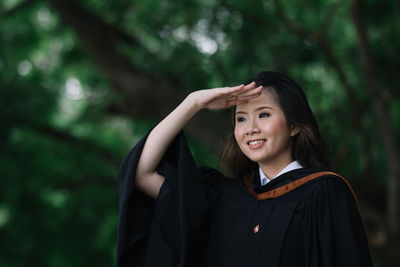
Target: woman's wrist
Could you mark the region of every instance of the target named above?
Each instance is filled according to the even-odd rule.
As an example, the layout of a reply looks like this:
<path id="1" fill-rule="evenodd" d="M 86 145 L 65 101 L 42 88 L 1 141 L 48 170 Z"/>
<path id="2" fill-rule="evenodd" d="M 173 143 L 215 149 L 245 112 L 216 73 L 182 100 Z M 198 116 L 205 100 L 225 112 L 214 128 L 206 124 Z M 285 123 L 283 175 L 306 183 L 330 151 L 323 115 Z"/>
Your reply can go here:
<path id="1" fill-rule="evenodd" d="M 198 112 L 203 109 L 204 109 L 204 105 L 203 107 L 196 98 L 196 92 L 192 92 L 185 98 L 184 102 L 186 102 L 185 104 L 187 105 L 194 114 Z"/>

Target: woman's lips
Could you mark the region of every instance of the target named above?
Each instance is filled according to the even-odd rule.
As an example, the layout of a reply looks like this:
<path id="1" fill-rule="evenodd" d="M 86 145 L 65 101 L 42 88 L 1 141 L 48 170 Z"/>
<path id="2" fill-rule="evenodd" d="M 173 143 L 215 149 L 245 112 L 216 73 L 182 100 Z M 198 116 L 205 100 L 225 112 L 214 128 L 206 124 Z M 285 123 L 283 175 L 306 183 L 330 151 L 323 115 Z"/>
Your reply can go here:
<path id="1" fill-rule="evenodd" d="M 248 146 L 253 149 L 255 149 L 261 147 L 266 141 L 266 139 L 254 139 L 256 140 L 251 140 L 247 142 Z"/>

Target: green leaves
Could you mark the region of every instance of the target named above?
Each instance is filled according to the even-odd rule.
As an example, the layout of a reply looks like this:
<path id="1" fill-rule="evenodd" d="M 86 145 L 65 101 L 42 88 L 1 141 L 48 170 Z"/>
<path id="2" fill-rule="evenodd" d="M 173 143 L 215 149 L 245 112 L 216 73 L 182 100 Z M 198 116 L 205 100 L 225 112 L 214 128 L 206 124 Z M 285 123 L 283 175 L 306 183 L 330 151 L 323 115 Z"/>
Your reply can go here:
<path id="1" fill-rule="evenodd" d="M 319 121 L 322 132 L 331 148 L 335 169 L 350 179 L 365 178 L 377 179 L 373 173 L 385 173 L 387 156 L 377 131 L 372 105 L 361 70 L 360 49 L 351 16 L 351 2 L 338 0 L 305 2 L 284 0 L 246 1 L 231 0 L 189 1 L 154 0 L 134 1 L 87 0 L 69 2 L 69 7 L 79 8 L 80 26 L 73 25 L 71 9 L 69 20 L 63 6 L 54 4 L 59 0 L 43 1 L 7 1 L 0 2 L 0 174 L 0 266 L 113 266 L 117 215 L 115 176 L 119 163 L 136 141 L 176 104 L 166 99 L 180 99 L 192 90 L 242 83 L 262 70 L 278 70 L 286 73 L 301 84 Z M 396 1 L 370 1 L 364 5 L 367 31 L 374 59 L 378 63 L 382 89 L 389 103 L 387 108 L 398 136 L 400 126 L 398 81 L 399 57 L 399 21 Z M 228 129 L 222 125 L 209 128 L 204 124 L 187 133 L 196 158 L 200 163 L 218 167 L 217 157 L 213 153 Z M 199 139 L 195 132 L 214 132 L 220 140 Z M 379 185 L 383 187 L 386 175 L 379 175 Z M 87 29 L 83 26 L 90 21 L 91 25 L 102 25 Z"/>

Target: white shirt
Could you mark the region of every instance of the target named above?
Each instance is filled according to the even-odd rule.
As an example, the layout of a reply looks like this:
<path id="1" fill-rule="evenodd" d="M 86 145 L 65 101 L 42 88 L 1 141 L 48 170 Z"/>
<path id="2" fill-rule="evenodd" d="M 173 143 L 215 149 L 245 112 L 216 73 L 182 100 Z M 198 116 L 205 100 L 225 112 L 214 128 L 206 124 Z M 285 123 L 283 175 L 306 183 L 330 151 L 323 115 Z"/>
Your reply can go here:
<path id="1" fill-rule="evenodd" d="M 293 170 L 303 168 L 303 166 L 297 161 L 293 161 L 280 171 L 274 178 L 280 176 L 280 175 Z M 261 168 L 262 167 L 259 167 L 259 171 L 260 181 L 262 186 L 266 184 L 271 181 L 263 172 Z"/>

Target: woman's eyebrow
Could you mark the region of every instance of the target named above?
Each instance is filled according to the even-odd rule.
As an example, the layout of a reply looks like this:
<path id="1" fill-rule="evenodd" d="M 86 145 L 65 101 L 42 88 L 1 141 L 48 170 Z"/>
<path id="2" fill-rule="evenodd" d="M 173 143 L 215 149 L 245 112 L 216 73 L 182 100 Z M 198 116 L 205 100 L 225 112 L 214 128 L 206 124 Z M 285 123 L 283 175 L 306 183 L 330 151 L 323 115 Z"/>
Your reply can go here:
<path id="1" fill-rule="evenodd" d="M 256 111 L 264 109 L 269 109 L 274 110 L 272 107 L 268 106 L 262 106 L 255 109 L 255 111 Z"/>

